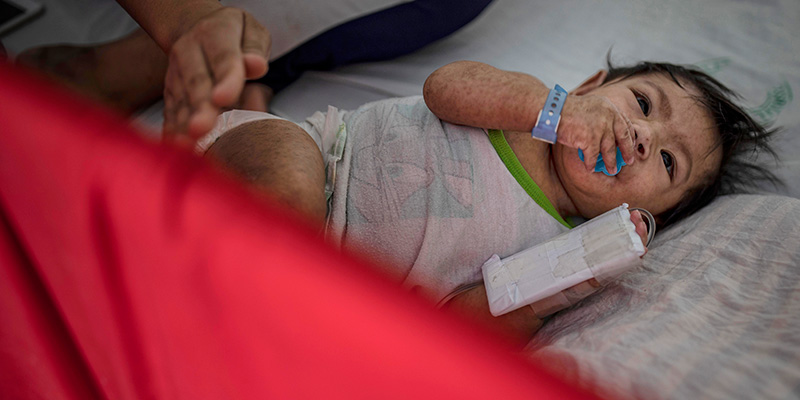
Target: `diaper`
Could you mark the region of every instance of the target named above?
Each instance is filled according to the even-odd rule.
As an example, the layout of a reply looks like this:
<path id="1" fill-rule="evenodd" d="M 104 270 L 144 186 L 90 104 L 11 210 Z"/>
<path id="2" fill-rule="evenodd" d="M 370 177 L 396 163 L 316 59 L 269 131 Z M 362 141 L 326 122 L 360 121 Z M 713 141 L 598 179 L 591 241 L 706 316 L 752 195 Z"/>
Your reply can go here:
<path id="1" fill-rule="evenodd" d="M 342 156 L 347 135 L 346 125 L 343 120 L 345 112 L 329 105 L 327 112 L 317 112 L 298 125 L 312 138 L 321 152 L 326 169 L 326 182 L 325 191 L 328 202 L 333 194 L 334 185 L 336 178 L 336 165 Z M 228 131 L 243 124 L 255 121 L 272 119 L 287 120 L 278 116 L 269 113 L 243 110 L 232 110 L 222 114 L 217 118 L 214 128 L 197 142 L 195 151 L 200 154 L 205 154 L 212 144 Z"/>

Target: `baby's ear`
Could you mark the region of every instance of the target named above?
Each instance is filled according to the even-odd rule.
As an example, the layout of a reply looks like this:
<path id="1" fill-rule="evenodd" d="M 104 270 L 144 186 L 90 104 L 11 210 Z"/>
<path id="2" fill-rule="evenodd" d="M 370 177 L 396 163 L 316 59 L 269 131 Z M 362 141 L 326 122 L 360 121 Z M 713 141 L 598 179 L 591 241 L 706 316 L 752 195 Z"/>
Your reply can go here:
<path id="1" fill-rule="evenodd" d="M 588 78 L 572 91 L 570 94 L 581 95 L 587 94 L 598 87 L 602 85 L 608 74 L 608 71 L 604 70 L 600 70 Z"/>

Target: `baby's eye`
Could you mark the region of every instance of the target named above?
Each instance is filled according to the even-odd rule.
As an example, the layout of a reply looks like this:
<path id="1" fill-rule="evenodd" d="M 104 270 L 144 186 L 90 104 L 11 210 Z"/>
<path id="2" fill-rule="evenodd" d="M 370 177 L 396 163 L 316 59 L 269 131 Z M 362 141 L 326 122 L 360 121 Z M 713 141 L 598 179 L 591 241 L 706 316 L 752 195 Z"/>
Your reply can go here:
<path id="1" fill-rule="evenodd" d="M 649 101 L 646 97 L 636 93 L 635 97 L 642 111 L 645 116 L 648 116 L 650 112 L 650 105 Z"/>
<path id="2" fill-rule="evenodd" d="M 673 176 L 674 166 L 674 162 L 673 157 L 668 153 L 663 151 L 661 152 L 662 160 L 667 170 L 667 171 L 671 178 Z"/>

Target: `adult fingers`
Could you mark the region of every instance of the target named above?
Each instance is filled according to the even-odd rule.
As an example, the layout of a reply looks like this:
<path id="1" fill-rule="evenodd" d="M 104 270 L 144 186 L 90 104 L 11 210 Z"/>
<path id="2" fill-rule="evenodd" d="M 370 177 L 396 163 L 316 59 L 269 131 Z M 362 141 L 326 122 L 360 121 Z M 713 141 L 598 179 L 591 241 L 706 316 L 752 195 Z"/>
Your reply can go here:
<path id="1" fill-rule="evenodd" d="M 624 161 L 629 165 L 633 164 L 635 160 L 634 131 L 631 121 L 623 114 L 617 110 L 617 117 L 614 121 L 614 130 L 616 138 L 616 146 L 619 148 Z"/>
<path id="2" fill-rule="evenodd" d="M 196 139 L 187 135 L 189 121 L 194 111 L 189 104 L 185 86 L 178 70 L 175 66 L 168 69 L 165 79 L 164 102 L 164 113 L 163 134 L 164 140 L 173 143 L 183 146 L 190 146 Z"/>
<path id="3" fill-rule="evenodd" d="M 616 142 L 614 136 L 610 134 L 606 134 L 601 138 L 600 147 L 600 151 L 602 155 L 605 166 L 607 171 L 612 174 L 616 173 L 616 163 L 617 165 L 616 156 Z"/>
<path id="4" fill-rule="evenodd" d="M 178 109 L 182 101 L 184 94 L 180 78 L 176 73 L 174 66 L 169 66 L 165 76 L 164 99 L 164 118 L 163 127 L 165 139 L 171 139 L 178 131 L 178 121 L 177 117 Z"/>
<path id="5" fill-rule="evenodd" d="M 271 48 L 271 36 L 268 30 L 259 23 L 251 14 L 244 12 L 244 26 L 242 34 L 241 47 L 243 55 L 245 67 L 245 74 L 247 79 L 256 79 L 265 75 L 268 69 L 268 61 Z"/>
<path id="6" fill-rule="evenodd" d="M 164 102 L 163 117 L 162 127 L 163 135 L 163 140 L 168 140 L 174 133 L 174 117 L 173 117 L 175 110 L 175 100 L 171 93 L 165 90 L 163 97 Z"/>
<path id="7" fill-rule="evenodd" d="M 210 102 L 204 102 L 199 107 L 191 109 L 191 113 L 187 118 L 186 131 L 187 135 L 194 140 L 197 140 L 213 128 L 216 118 L 220 111 L 220 109 L 216 107 Z"/>
<path id="8" fill-rule="evenodd" d="M 584 160 L 583 160 L 586 170 L 592 172 L 594 171 L 600 149 L 599 144 L 592 143 L 582 149 L 584 156 Z"/>
<path id="9" fill-rule="evenodd" d="M 245 69 L 242 55 L 241 42 L 243 30 L 243 20 L 242 11 L 228 8 L 220 11 L 219 22 L 215 26 L 215 31 L 211 34 L 205 35 L 202 45 L 206 60 L 214 78 L 215 83 L 212 94 L 212 101 L 216 107 L 228 107 L 237 101 L 245 82 Z"/>
<path id="10" fill-rule="evenodd" d="M 189 119 L 191 115 L 191 109 L 185 101 L 180 101 L 182 102 L 178 102 L 174 110 L 175 118 L 177 122 L 175 126 L 175 134 L 171 136 L 174 141 L 179 141 L 186 137 L 186 133 Z"/>
<path id="11" fill-rule="evenodd" d="M 619 109 L 615 104 L 605 97 L 601 97 L 613 114 L 611 129 L 614 134 L 616 141 L 616 147 L 620 148 L 621 155 L 627 164 L 632 164 L 635 160 L 634 153 L 633 130 L 632 123 Z M 613 159 L 616 160 L 616 154 L 614 154 Z M 604 152 L 604 159 L 606 155 Z"/>
<path id="12" fill-rule="evenodd" d="M 187 41 L 176 44 L 171 53 L 170 64 L 179 76 L 184 90 L 185 103 L 189 110 L 189 114 L 181 113 L 177 114 L 177 126 L 185 127 L 190 137 L 199 136 L 212 127 L 217 110 L 212 104 L 211 99 L 213 84 L 211 73 L 207 67 L 202 49 L 196 41 Z"/>

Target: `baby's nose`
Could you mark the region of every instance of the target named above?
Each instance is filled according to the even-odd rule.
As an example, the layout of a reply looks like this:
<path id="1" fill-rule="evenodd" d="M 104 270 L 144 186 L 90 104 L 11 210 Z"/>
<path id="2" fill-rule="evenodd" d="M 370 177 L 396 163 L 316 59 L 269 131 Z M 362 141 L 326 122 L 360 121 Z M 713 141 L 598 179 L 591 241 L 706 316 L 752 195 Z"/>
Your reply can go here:
<path id="1" fill-rule="evenodd" d="M 638 154 L 638 158 L 646 158 L 648 155 L 648 148 L 650 144 L 649 136 L 645 128 L 645 132 L 640 132 L 641 127 L 634 131 L 634 142 L 635 150 Z"/>

